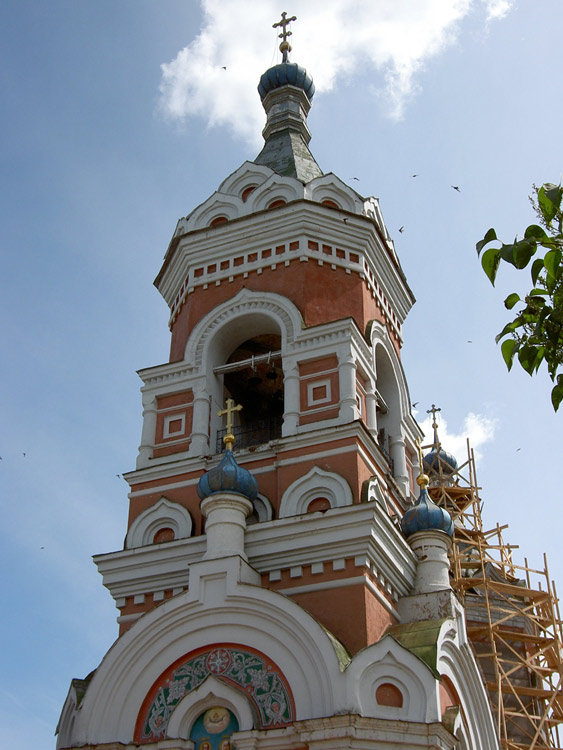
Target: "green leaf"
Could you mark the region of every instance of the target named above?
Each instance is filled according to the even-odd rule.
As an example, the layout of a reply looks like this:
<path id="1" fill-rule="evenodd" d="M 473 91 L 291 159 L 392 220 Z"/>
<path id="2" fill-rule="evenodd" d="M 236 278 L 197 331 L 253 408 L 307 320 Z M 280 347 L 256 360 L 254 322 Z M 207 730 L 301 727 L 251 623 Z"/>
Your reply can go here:
<path id="1" fill-rule="evenodd" d="M 546 318 L 549 314 L 552 309 L 548 306 L 543 307 L 538 316 L 538 317 L 535 329 L 535 335 L 539 335 L 541 332 L 543 324 Z"/>
<path id="2" fill-rule="evenodd" d="M 563 399 L 563 381 L 557 384 L 552 390 L 551 395 L 551 399 L 554 410 L 556 413 Z"/>
<path id="3" fill-rule="evenodd" d="M 516 293 L 512 293 L 505 299 L 504 304 L 507 309 L 512 309 L 517 302 L 521 299 L 519 295 Z"/>
<path id="4" fill-rule="evenodd" d="M 553 276 L 556 277 L 560 268 L 561 262 L 561 251 L 558 249 L 554 249 L 547 252 L 544 258 L 544 265 L 548 273 Z"/>
<path id="5" fill-rule="evenodd" d="M 524 323 L 521 319 L 522 318 L 518 318 L 513 321 L 509 322 L 503 329 L 495 338 L 497 345 L 501 339 L 508 334 L 513 332 Z"/>
<path id="6" fill-rule="evenodd" d="M 529 225 L 525 231 L 524 237 L 527 239 L 532 239 L 537 241 L 541 241 L 546 239 L 550 239 L 543 228 L 538 225 Z"/>
<path id="7" fill-rule="evenodd" d="M 518 343 L 513 339 L 506 339 L 502 344 L 501 348 L 501 352 L 507 367 L 510 372 L 513 362 L 514 355 L 518 349 Z"/>
<path id="8" fill-rule="evenodd" d="M 500 262 L 500 250 L 493 248 L 491 248 L 483 254 L 481 261 L 482 267 L 494 287 L 497 272 Z"/>
<path id="9" fill-rule="evenodd" d="M 546 183 L 538 190 L 538 203 L 543 217 L 547 225 L 551 223 L 557 212 L 558 204 L 559 206 L 561 200 L 560 195 L 558 201 L 557 186 L 550 183 Z"/>
<path id="10" fill-rule="evenodd" d="M 518 359 L 523 369 L 531 375 L 533 374 L 538 351 L 536 347 L 529 344 L 526 344 L 518 350 Z"/>
<path id="11" fill-rule="evenodd" d="M 531 273 L 532 279 L 534 286 L 537 282 L 538 277 L 540 273 L 544 267 L 544 259 L 540 258 L 537 258 L 532 265 Z"/>
<path id="12" fill-rule="evenodd" d="M 527 296 L 531 297 L 538 296 L 546 296 L 550 293 L 545 289 L 539 288 L 533 288 Z"/>
<path id="13" fill-rule="evenodd" d="M 541 345 L 538 349 L 536 359 L 534 366 L 535 372 L 537 372 L 541 364 L 545 357 L 545 347 Z"/>
<path id="14" fill-rule="evenodd" d="M 476 248 L 478 256 L 485 245 L 492 241 L 497 240 L 497 236 L 494 228 L 490 228 L 485 235 L 483 239 L 476 243 Z"/>
<path id="15" fill-rule="evenodd" d="M 537 244 L 533 241 L 524 239 L 516 243 L 515 242 L 513 254 L 513 263 L 518 269 L 522 269 L 526 267 L 530 260 L 537 250 Z"/>

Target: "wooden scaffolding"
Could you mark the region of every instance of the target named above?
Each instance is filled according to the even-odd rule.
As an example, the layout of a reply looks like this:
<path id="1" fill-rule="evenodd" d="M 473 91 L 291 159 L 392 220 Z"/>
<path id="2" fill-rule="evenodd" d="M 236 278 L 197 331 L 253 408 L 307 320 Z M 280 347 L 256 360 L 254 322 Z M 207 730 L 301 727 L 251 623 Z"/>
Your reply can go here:
<path id="1" fill-rule="evenodd" d="M 532 569 L 525 558 L 523 565 L 517 565 L 512 552 L 518 548 L 506 543 L 502 537 L 507 525 L 485 530 L 482 523 L 482 506 L 476 479 L 474 455 L 467 441 L 467 461 L 456 469 L 440 459 L 440 445 L 425 446 L 438 451 L 438 460 L 433 462 L 428 491 L 434 501 L 449 511 L 454 521 L 455 530 L 451 564 L 452 586 L 466 609 L 467 629 L 495 717 L 501 747 L 505 750 L 562 750 L 558 726 L 563 720 L 563 691 L 562 626 L 555 586 L 550 580 L 545 554 L 542 569 Z"/>

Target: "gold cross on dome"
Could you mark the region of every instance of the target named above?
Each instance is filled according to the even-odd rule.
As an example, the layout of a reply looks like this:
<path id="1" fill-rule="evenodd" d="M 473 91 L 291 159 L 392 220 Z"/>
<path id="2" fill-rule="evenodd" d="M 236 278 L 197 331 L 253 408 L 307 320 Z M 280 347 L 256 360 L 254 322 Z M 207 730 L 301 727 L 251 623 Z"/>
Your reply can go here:
<path id="1" fill-rule="evenodd" d="M 233 414 L 242 410 L 243 406 L 241 404 L 235 405 L 233 398 L 228 398 L 226 401 L 226 408 L 218 411 L 217 413 L 219 417 L 221 417 L 226 414 L 227 416 L 227 422 L 226 427 L 227 433 L 224 438 L 224 443 L 228 446 L 234 444 L 234 435 L 232 434 L 233 424 Z"/>
<path id="2" fill-rule="evenodd" d="M 287 30 L 287 26 L 293 21 L 297 20 L 295 15 L 288 19 L 285 11 L 281 13 L 282 19 L 278 22 L 273 24 L 273 28 L 282 27 L 282 33 L 278 35 L 282 40 L 279 48 L 283 55 L 283 63 L 288 62 L 288 53 L 292 50 L 291 46 L 287 40 L 288 36 L 292 35 L 292 32 Z"/>
<path id="3" fill-rule="evenodd" d="M 431 409 L 427 410 L 427 413 L 432 413 L 433 419 L 433 427 L 437 427 L 436 420 L 436 413 L 442 410 L 441 409 L 441 408 L 436 407 L 433 403 Z"/>

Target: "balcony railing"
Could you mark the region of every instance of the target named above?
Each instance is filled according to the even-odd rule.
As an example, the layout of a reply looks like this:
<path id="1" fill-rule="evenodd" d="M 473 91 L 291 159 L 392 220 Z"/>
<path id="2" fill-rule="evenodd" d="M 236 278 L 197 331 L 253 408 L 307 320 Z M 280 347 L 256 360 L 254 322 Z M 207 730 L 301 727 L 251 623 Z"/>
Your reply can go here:
<path id="1" fill-rule="evenodd" d="M 232 431 L 235 437 L 235 449 L 242 449 L 264 444 L 281 437 L 282 417 L 278 416 L 256 421 L 256 422 L 240 426 L 235 426 Z M 224 447 L 223 438 L 227 433 L 227 429 L 217 430 L 216 443 L 216 453 L 221 453 Z"/>

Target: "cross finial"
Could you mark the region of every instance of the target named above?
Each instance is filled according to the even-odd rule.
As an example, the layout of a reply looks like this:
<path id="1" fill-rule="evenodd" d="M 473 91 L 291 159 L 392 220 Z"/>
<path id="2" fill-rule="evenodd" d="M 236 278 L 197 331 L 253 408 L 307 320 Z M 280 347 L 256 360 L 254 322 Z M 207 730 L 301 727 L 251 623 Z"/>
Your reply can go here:
<path id="1" fill-rule="evenodd" d="M 438 426 L 436 420 L 436 413 L 442 410 L 433 404 L 432 405 L 431 409 L 427 410 L 427 413 L 432 413 L 433 419 L 432 427 L 434 431 L 434 445 L 439 445 L 439 442 L 437 430 Z"/>
<path id="2" fill-rule="evenodd" d="M 226 401 L 226 408 L 218 411 L 218 416 L 222 417 L 223 415 L 227 414 L 227 423 L 226 427 L 227 433 L 224 437 L 223 440 L 228 450 L 230 450 L 235 440 L 233 433 L 232 435 L 233 423 L 233 414 L 238 411 L 241 411 L 243 407 L 240 404 L 236 405 L 233 399 L 229 398 Z"/>
<path id="3" fill-rule="evenodd" d="M 285 11 L 281 13 L 282 19 L 278 22 L 273 24 L 273 28 L 282 27 L 282 33 L 278 35 L 282 40 L 279 48 L 283 55 L 282 62 L 287 64 L 288 60 L 288 55 L 292 48 L 287 39 L 293 33 L 287 30 L 287 26 L 293 21 L 297 20 L 295 15 L 288 19 Z"/>

